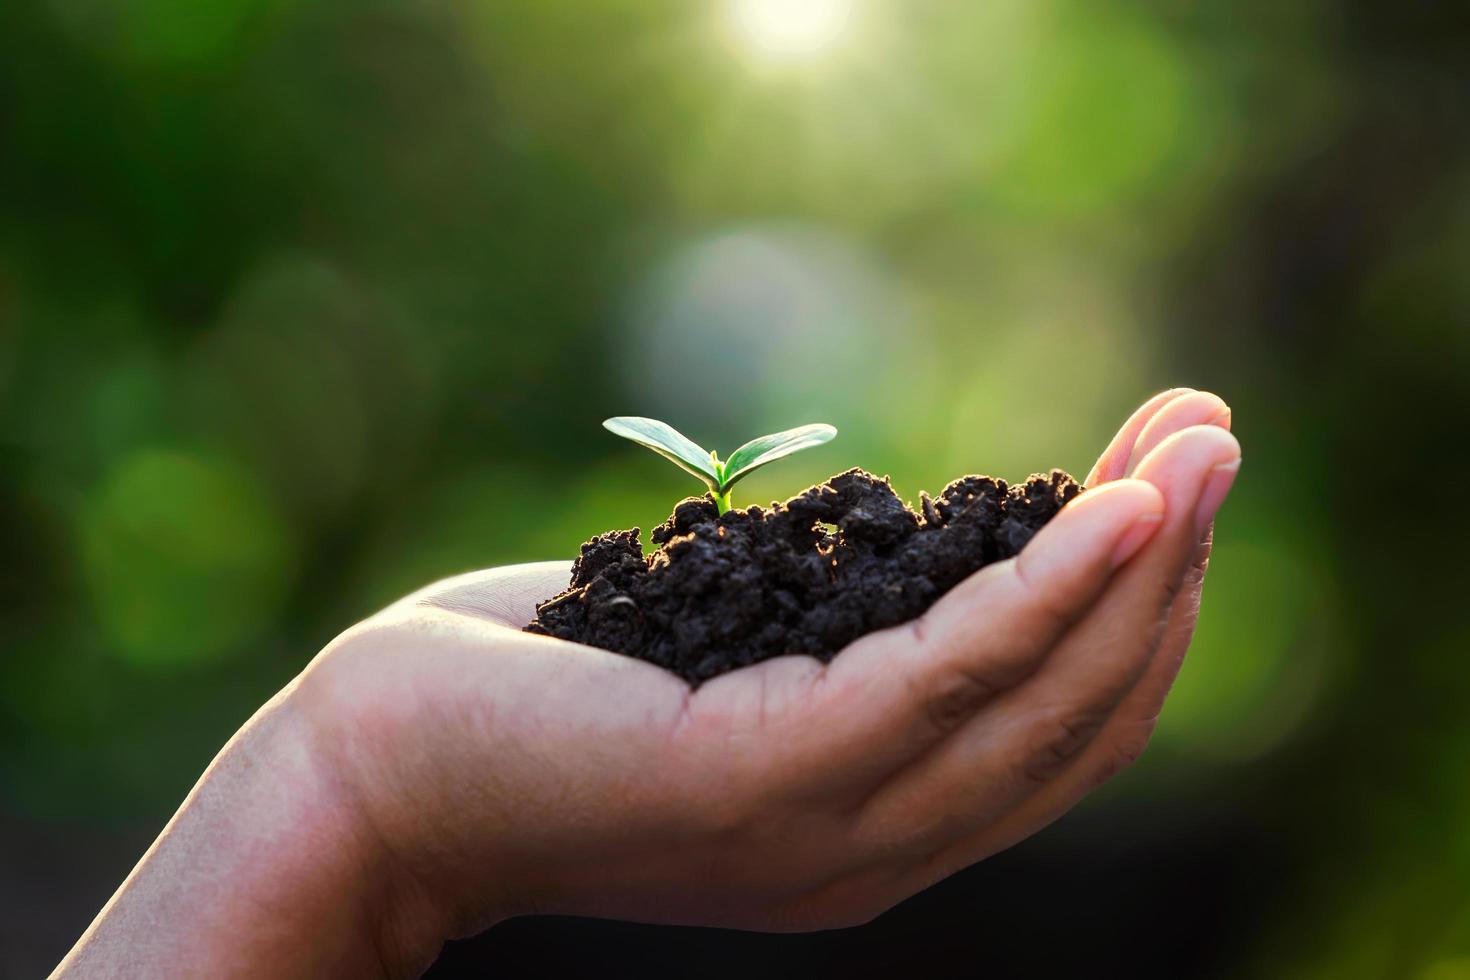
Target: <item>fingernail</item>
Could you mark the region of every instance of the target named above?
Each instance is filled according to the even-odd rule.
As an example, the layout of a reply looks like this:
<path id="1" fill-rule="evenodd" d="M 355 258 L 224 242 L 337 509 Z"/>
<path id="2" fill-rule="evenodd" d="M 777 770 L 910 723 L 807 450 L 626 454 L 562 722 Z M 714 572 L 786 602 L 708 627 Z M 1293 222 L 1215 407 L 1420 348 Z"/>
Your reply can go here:
<path id="1" fill-rule="evenodd" d="M 1162 522 L 1163 514 L 1157 512 L 1140 516 L 1118 542 L 1115 546 L 1111 559 L 1111 567 L 1115 569 L 1124 563 L 1148 541 L 1158 529 Z"/>
<path id="2" fill-rule="evenodd" d="M 1204 486 L 1198 501 L 1195 519 L 1197 534 L 1202 535 L 1214 518 L 1216 513 L 1229 493 L 1241 465 L 1240 457 L 1230 462 L 1214 467 Z"/>

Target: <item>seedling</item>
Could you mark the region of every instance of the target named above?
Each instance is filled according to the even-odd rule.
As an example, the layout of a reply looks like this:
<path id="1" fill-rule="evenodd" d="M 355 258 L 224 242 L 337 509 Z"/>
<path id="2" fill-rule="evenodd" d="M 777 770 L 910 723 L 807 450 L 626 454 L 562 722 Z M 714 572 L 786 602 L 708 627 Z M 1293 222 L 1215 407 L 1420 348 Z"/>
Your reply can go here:
<path id="1" fill-rule="evenodd" d="M 819 423 L 806 425 L 754 439 L 739 447 L 723 462 L 714 451 L 704 449 L 667 424 L 657 420 L 640 417 L 614 417 L 604 421 L 603 426 L 615 434 L 637 443 L 663 456 L 704 482 L 710 489 L 721 515 L 731 508 L 731 489 L 736 482 L 760 467 L 791 454 L 826 443 L 838 434 L 833 426 Z"/>

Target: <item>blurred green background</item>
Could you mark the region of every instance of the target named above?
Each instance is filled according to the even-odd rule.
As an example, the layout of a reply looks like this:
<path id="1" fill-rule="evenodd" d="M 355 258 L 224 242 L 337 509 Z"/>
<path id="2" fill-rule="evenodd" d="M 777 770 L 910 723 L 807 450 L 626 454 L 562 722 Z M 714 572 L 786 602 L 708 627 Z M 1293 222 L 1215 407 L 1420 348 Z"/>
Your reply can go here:
<path id="1" fill-rule="evenodd" d="M 1216 390 L 1232 403 L 1247 462 L 1222 521 L 1199 636 L 1145 763 L 1002 864 L 994 883 L 1021 894 L 1050 855 L 1124 854 L 1115 875 L 1045 872 L 1072 912 L 1016 899 L 1061 945 L 1092 928 L 1099 975 L 1142 975 L 1149 942 L 1196 976 L 1470 978 L 1470 642 L 1464 563 L 1470 367 L 1470 22 L 1457 4 L 814 0 L 448 2 L 265 0 L 27 0 L 0 4 L 0 912 L 0 969 L 33 977 L 65 951 L 229 734 L 340 629 L 426 581 L 482 565 L 569 556 L 594 531 L 657 523 L 694 482 L 598 427 L 606 414 L 652 414 L 725 451 L 754 434 L 816 419 L 839 426 L 839 441 L 750 478 L 743 499 L 770 501 L 853 464 L 888 474 L 908 499 L 973 470 L 1014 478 L 1058 464 L 1080 474 L 1135 403 L 1177 383 Z M 927 921 L 995 920 L 984 877 L 925 906 Z M 1005 936 L 938 943 L 975 967 Z M 914 930 L 881 935 L 895 957 L 937 940 Z M 859 930 L 822 940 L 833 957 L 864 948 Z M 1110 882 L 1127 879 L 1146 897 L 1122 902 Z M 645 952 L 678 930 L 640 931 Z"/>

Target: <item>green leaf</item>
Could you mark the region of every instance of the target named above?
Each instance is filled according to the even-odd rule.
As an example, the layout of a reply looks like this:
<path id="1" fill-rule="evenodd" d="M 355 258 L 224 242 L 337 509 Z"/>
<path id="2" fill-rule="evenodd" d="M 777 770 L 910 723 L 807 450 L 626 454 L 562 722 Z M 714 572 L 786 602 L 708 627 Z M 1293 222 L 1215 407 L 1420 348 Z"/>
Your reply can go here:
<path id="1" fill-rule="evenodd" d="M 727 490 L 740 479 L 762 466 L 802 450 L 826 443 L 836 436 L 837 430 L 831 425 L 818 423 L 806 425 L 757 438 L 743 445 L 732 453 L 725 462 L 722 485 L 716 490 Z"/>
<path id="2" fill-rule="evenodd" d="M 639 444 L 658 453 L 703 481 L 717 494 L 720 488 L 720 474 L 712 462 L 713 455 L 667 424 L 657 420 L 641 417 L 615 417 L 604 420 L 603 425 L 608 431 Z"/>

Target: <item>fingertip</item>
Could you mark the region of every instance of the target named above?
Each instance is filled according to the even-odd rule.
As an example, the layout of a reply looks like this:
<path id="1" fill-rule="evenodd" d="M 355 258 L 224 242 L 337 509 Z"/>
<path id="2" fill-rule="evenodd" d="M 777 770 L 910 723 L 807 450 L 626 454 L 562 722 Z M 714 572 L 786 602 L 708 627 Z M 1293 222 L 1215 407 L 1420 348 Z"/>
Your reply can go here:
<path id="1" fill-rule="evenodd" d="M 1129 421 L 1136 421 L 1140 423 L 1140 427 L 1147 424 L 1156 414 L 1168 405 L 1182 397 L 1198 393 L 1196 388 L 1185 386 L 1179 386 L 1163 390 L 1150 397 L 1135 412 Z"/>
<path id="2" fill-rule="evenodd" d="M 1153 484 L 1162 492 L 1169 508 L 1193 504 L 1204 482 L 1212 472 L 1238 463 L 1241 457 L 1241 447 L 1236 437 L 1229 431 L 1216 425 L 1202 424 L 1189 427 L 1172 434 L 1152 450 L 1136 468 L 1135 479 Z"/>
<path id="3" fill-rule="evenodd" d="M 1116 512 L 1106 516 L 1114 525 L 1124 529 L 1113 545 L 1108 564 L 1109 571 L 1118 568 L 1137 552 L 1151 539 L 1162 524 L 1166 507 L 1165 495 L 1154 485 L 1146 481 L 1131 479 L 1123 479 L 1104 486 L 1090 494 L 1085 494 L 1074 499 L 1073 503 L 1080 506 L 1086 497 L 1090 495 L 1097 501 L 1091 506 L 1105 506 Z"/>
<path id="4" fill-rule="evenodd" d="M 1106 508 L 1109 513 L 1134 509 L 1163 509 L 1164 503 L 1157 487 L 1145 480 L 1130 478 L 1122 478 L 1086 491 L 1077 496 L 1064 508 L 1064 512 L 1094 511 Z"/>
<path id="5" fill-rule="evenodd" d="M 1156 533 L 1163 523 L 1163 511 L 1155 513 L 1145 514 L 1137 518 L 1114 547 L 1110 557 L 1110 570 L 1115 570 L 1140 550 Z"/>
<path id="6" fill-rule="evenodd" d="M 1196 424 L 1173 433 L 1159 444 L 1150 454 L 1153 460 L 1145 459 L 1152 466 L 1158 465 L 1158 461 L 1172 456 L 1207 457 L 1213 461 L 1211 465 L 1229 462 L 1241 456 L 1241 448 L 1237 437 L 1229 430 L 1213 424 Z M 1141 473 L 1136 479 L 1147 480 Z"/>
<path id="7" fill-rule="evenodd" d="M 1160 407 L 1182 396 L 1196 393 L 1199 390 L 1186 386 L 1182 386 L 1163 390 L 1144 404 L 1149 405 L 1155 404 Z"/>
<path id="8" fill-rule="evenodd" d="M 1115 568 L 1141 547 L 1161 522 L 1167 505 L 1159 488 L 1150 482 L 1134 479 L 1121 479 L 1080 494 L 1038 534 L 1017 559 L 1025 563 L 1026 577 L 1051 578 L 1062 573 L 1063 569 L 1080 565 L 1100 570 Z"/>
<path id="9" fill-rule="evenodd" d="M 1173 434 L 1198 425 L 1207 425 L 1229 430 L 1232 421 L 1230 406 L 1216 394 L 1206 391 L 1192 391 L 1172 400 L 1161 408 L 1142 429 L 1130 452 L 1125 472 L 1131 475 L 1146 456 Z"/>
<path id="10" fill-rule="evenodd" d="M 1218 464 L 1213 467 L 1198 498 L 1195 515 L 1195 529 L 1197 536 L 1204 536 L 1234 484 L 1242 461 L 1238 455 L 1233 461 Z"/>
<path id="11" fill-rule="evenodd" d="M 1194 393 L 1195 389 L 1187 387 L 1177 387 L 1162 391 L 1152 396 L 1130 415 L 1093 467 L 1086 482 L 1088 486 L 1096 486 L 1121 478 L 1127 474 L 1133 448 L 1144 428 L 1164 407 L 1181 397 Z"/>

